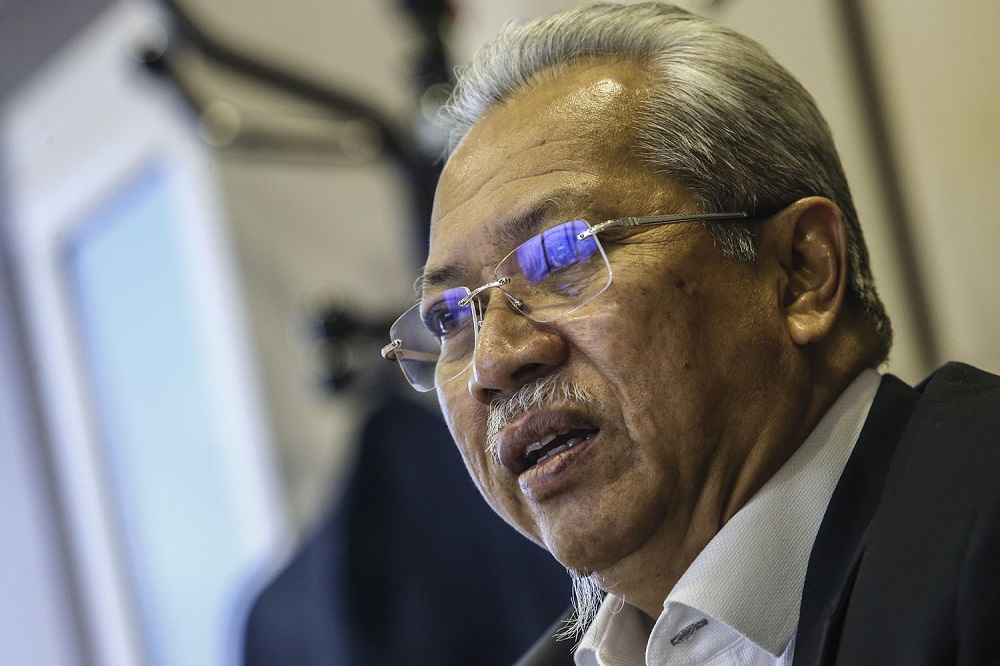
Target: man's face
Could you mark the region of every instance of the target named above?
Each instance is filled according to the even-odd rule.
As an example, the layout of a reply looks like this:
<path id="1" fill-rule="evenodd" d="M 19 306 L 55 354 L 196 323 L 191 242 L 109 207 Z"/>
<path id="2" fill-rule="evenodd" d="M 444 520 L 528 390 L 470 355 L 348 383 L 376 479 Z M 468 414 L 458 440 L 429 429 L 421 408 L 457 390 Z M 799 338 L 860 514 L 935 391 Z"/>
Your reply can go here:
<path id="1" fill-rule="evenodd" d="M 603 238 L 614 281 L 601 296 L 561 320 L 541 325 L 516 312 L 495 290 L 482 295 L 489 298 L 471 369 L 438 387 L 439 400 L 472 477 L 495 510 L 524 534 L 546 546 L 565 566 L 584 571 L 607 571 L 653 550 L 689 561 L 758 486 L 778 415 L 770 392 L 786 346 L 771 263 L 746 264 L 723 256 L 702 224 L 685 223 Z M 491 280 L 495 264 L 517 244 L 552 224 L 579 218 L 595 223 L 615 217 L 698 211 L 683 190 L 639 163 L 629 130 L 635 104 L 649 80 L 637 65 L 605 62 L 578 65 L 488 111 L 451 157 L 437 191 L 427 271 L 454 282 L 426 286 L 428 295 L 453 286 L 476 287 Z M 488 450 L 487 421 L 491 403 L 545 377 L 572 384 L 595 398 L 590 405 L 559 399 L 515 416 L 499 433 L 499 460 Z M 527 466 L 525 447 L 569 432 L 583 441 L 535 465 Z"/>

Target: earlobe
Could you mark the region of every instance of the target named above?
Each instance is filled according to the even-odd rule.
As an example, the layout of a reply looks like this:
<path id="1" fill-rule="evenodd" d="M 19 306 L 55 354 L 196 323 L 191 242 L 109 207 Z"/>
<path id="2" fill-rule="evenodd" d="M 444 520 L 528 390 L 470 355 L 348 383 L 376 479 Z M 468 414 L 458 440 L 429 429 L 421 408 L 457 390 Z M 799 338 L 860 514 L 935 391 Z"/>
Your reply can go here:
<path id="1" fill-rule="evenodd" d="M 787 287 L 784 296 L 785 315 L 790 336 L 795 345 L 803 346 L 823 340 L 831 331 L 842 307 L 847 277 L 847 253 L 846 230 L 842 212 L 831 200 L 821 197 L 810 197 L 796 202 L 782 214 L 792 216 L 786 220 L 784 259 L 784 266 L 787 273 Z"/>

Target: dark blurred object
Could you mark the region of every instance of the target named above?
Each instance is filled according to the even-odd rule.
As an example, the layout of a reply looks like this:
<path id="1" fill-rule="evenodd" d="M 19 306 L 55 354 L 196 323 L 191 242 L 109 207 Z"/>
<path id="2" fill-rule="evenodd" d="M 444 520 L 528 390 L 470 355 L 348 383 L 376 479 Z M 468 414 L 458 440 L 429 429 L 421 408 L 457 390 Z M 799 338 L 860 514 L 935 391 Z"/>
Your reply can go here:
<path id="1" fill-rule="evenodd" d="M 413 77 L 421 93 L 436 84 L 449 83 L 452 79 L 444 38 L 444 34 L 451 23 L 454 15 L 451 3 L 447 0 L 397 0 L 397 2 L 411 18 L 416 32 L 420 36 L 421 44 L 418 52 L 413 59 Z"/>
<path id="2" fill-rule="evenodd" d="M 171 81 L 199 118 L 208 141 L 221 148 L 236 149 L 259 155 L 327 156 L 348 162 L 359 157 L 388 159 L 398 166 L 411 201 L 414 246 L 421 262 L 427 242 L 434 191 L 441 167 L 440 148 L 444 143 L 435 129 L 428 130 L 424 111 L 409 125 L 395 121 L 388 113 L 354 92 L 308 78 L 292 67 L 267 61 L 203 28 L 178 0 L 160 0 L 172 19 L 163 36 L 150 42 L 138 56 L 148 70 Z M 181 62 L 189 55 L 197 55 L 210 66 L 253 81 L 293 97 L 317 104 L 328 112 L 331 122 L 326 131 L 292 131 L 286 126 L 254 125 L 239 109 L 192 85 Z M 443 36 L 449 14 L 446 2 L 412 3 L 422 45 L 414 60 L 414 75 L 418 99 L 441 99 L 440 88 L 448 85 L 450 74 Z"/>
<path id="3" fill-rule="evenodd" d="M 392 397 L 372 413 L 362 433 L 360 452 L 352 479 L 336 509 L 260 596 L 250 614 L 245 641 L 246 666 L 392 665 L 425 666 L 506 666 L 514 662 L 566 606 L 571 595 L 568 575 L 547 552 L 515 533 L 490 510 L 473 485 L 441 419 L 427 409 L 407 399 Z"/>
<path id="4" fill-rule="evenodd" d="M 387 337 L 393 319 L 367 316 L 348 304 L 342 299 L 328 299 L 306 309 L 306 334 L 309 338 L 312 357 L 310 363 L 317 381 L 324 391 L 332 394 L 349 389 L 384 389 L 387 382 L 395 384 L 396 373 L 386 373 L 384 361 L 378 352 Z"/>

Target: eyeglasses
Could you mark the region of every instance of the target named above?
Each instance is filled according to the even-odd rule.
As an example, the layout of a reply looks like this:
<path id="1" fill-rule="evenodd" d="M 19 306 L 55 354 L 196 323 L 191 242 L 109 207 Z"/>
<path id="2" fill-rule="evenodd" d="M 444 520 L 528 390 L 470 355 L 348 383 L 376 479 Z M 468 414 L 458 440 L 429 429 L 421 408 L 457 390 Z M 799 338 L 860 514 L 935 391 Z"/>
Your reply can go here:
<path id="1" fill-rule="evenodd" d="M 426 392 L 457 377 L 471 366 L 485 307 L 480 295 L 494 289 L 500 290 L 512 308 L 535 322 L 546 323 L 565 317 L 599 296 L 612 282 L 611 266 L 597 235 L 611 229 L 654 226 L 685 222 L 735 220 L 751 217 L 745 212 L 683 214 L 619 218 L 592 225 L 583 220 L 573 220 L 556 225 L 525 241 L 506 256 L 496 267 L 493 280 L 474 289 L 455 287 L 424 299 L 401 315 L 390 329 L 390 343 L 381 349 L 382 357 L 398 362 L 407 380 L 417 391 Z"/>

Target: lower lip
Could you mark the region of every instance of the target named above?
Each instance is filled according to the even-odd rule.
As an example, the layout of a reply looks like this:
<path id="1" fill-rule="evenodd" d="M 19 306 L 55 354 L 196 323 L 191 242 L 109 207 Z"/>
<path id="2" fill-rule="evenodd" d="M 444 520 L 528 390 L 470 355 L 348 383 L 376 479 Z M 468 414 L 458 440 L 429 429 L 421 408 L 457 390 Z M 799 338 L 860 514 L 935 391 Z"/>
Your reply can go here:
<path id="1" fill-rule="evenodd" d="M 570 472 L 580 458 L 586 454 L 590 447 L 599 436 L 600 431 L 593 436 L 527 469 L 519 475 L 518 480 L 521 491 L 527 498 L 537 501 L 544 499 L 563 490 L 571 483 Z"/>

